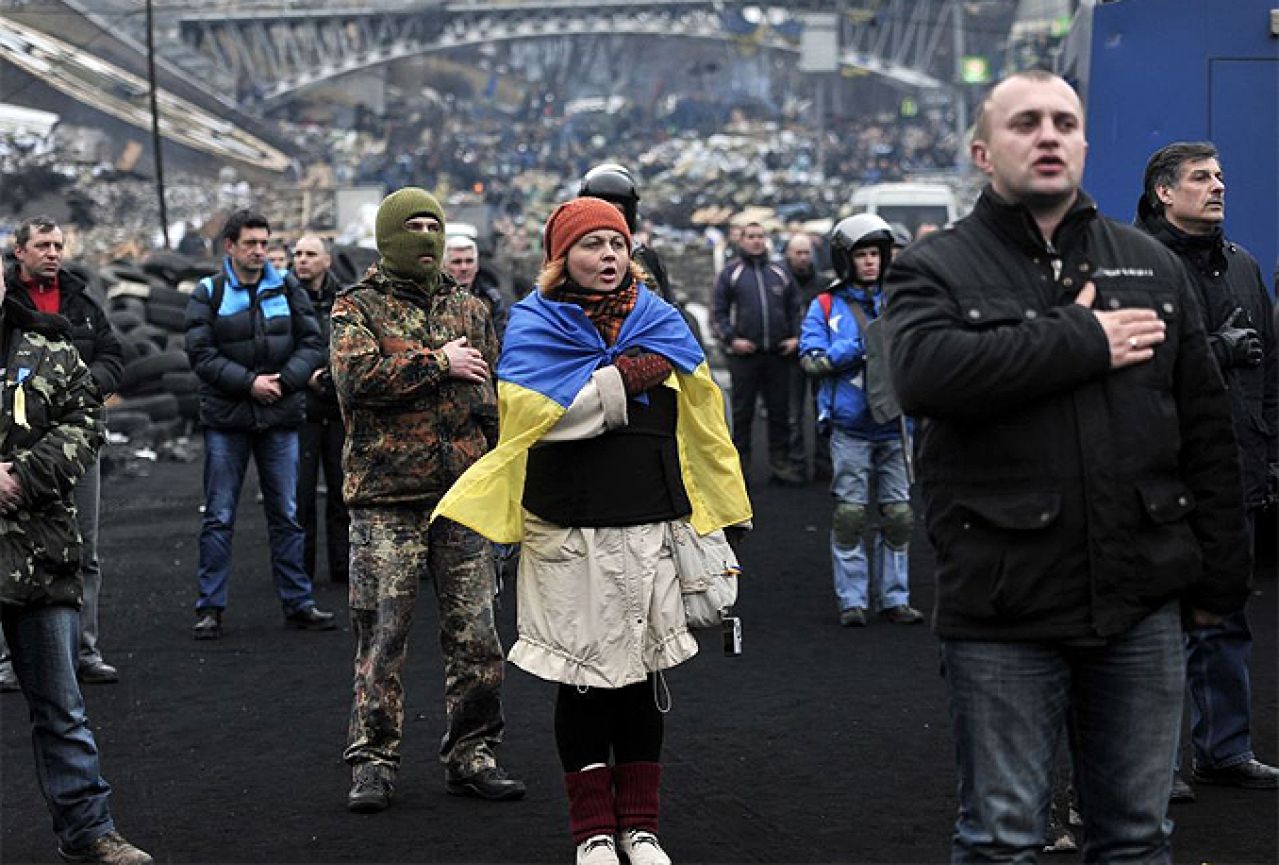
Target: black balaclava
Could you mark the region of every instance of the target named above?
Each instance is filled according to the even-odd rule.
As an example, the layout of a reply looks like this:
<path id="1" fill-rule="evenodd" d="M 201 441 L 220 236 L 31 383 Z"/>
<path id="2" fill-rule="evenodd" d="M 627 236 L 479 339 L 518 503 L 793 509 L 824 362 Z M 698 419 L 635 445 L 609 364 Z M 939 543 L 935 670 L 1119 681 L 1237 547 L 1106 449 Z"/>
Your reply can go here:
<path id="1" fill-rule="evenodd" d="M 442 207 L 432 195 L 423 189 L 415 187 L 405 187 L 387 196 L 379 206 L 376 221 L 376 240 L 384 269 L 395 277 L 425 284 L 430 288 L 438 284 L 443 251 L 445 221 Z M 403 225 L 407 220 L 419 216 L 432 216 L 440 222 L 439 232 L 421 233 L 408 231 Z M 423 255 L 434 256 L 435 264 L 425 265 L 418 260 Z"/>

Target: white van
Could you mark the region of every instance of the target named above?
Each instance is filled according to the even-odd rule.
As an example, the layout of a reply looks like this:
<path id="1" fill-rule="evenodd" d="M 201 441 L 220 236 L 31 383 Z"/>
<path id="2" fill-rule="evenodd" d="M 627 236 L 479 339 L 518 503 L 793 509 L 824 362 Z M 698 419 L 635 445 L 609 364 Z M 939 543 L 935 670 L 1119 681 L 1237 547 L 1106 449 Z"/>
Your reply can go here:
<path id="1" fill-rule="evenodd" d="M 948 185 L 940 183 L 891 182 L 861 187 L 854 192 L 851 202 L 854 213 L 866 212 L 878 215 L 887 222 L 904 224 L 914 236 L 921 224 L 930 223 L 938 228 L 943 227 L 959 218 L 959 205 L 955 193 Z"/>

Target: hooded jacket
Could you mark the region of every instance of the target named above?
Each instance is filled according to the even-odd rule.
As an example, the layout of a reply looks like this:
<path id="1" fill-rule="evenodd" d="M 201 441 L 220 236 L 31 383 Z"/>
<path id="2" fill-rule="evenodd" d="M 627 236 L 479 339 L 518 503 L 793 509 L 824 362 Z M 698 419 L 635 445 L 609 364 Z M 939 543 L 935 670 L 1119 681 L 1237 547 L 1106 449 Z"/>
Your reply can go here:
<path id="1" fill-rule="evenodd" d="M 98 387 L 70 341 L 70 326 L 63 317 L 36 312 L 10 294 L 5 297 L 0 332 L 4 366 L 3 404 L 0 408 L 0 460 L 11 462 L 23 496 L 15 512 L 0 514 L 0 603 L 19 605 L 56 604 L 80 607 L 83 589 L 79 566 L 81 544 L 73 501 L 73 487 L 92 464 L 105 437 Z"/>
<path id="2" fill-rule="evenodd" d="M 57 277 L 61 295 L 59 313 L 69 323 L 71 340 L 81 358 L 88 366 L 100 395 L 104 400 L 118 390 L 123 371 L 123 351 L 121 343 L 102 307 L 87 291 L 86 282 L 70 269 L 60 268 Z M 13 300 L 35 311 L 34 301 L 21 286 L 19 266 L 15 259 L 6 266 L 5 281 Z"/>
<path id="3" fill-rule="evenodd" d="M 1163 216 L 1154 212 L 1144 195 L 1138 205 L 1137 225 L 1165 245 L 1181 260 L 1194 284 L 1208 337 L 1230 393 L 1235 434 L 1238 442 L 1242 464 L 1245 506 L 1256 509 L 1265 503 L 1271 466 L 1279 462 L 1279 356 L 1271 301 L 1264 285 L 1258 263 L 1247 251 L 1226 239 L 1220 231 L 1204 236 L 1187 235 L 1169 223 Z M 1216 335 L 1236 309 L 1243 309 L 1249 322 L 1238 326 L 1255 328 L 1263 343 L 1263 363 L 1256 367 L 1235 366 Z"/>
<path id="4" fill-rule="evenodd" d="M 986 188 L 969 217 L 908 247 L 888 271 L 886 322 L 893 380 L 903 409 L 917 420 L 917 471 L 927 530 L 937 554 L 935 628 L 944 638 L 996 640 L 1103 638 L 1122 633 L 1172 598 L 1220 615 L 1239 610 L 1247 596 L 1248 554 L 1229 401 L 1209 351 L 1192 286 L 1177 258 L 1142 232 L 1101 217 L 1083 192 L 1047 244 L 1027 209 L 1007 203 Z M 1092 311 L 1074 302 L 1085 282 L 1095 283 L 1097 309 L 1152 308 L 1167 324 L 1166 338 L 1149 361 L 1112 371 L 1107 338 Z"/>
<path id="5" fill-rule="evenodd" d="M 186 309 L 186 348 L 191 365 L 200 380 L 200 419 L 206 427 L 227 431 L 251 432 L 275 428 L 297 428 L 304 419 L 305 393 L 311 373 L 321 364 L 323 352 L 319 327 L 306 290 L 296 283 L 291 287 L 268 262 L 257 286 L 243 286 L 226 258 L 220 275 L 199 280 Z M 255 401 L 250 390 L 256 375 L 278 373 L 284 397 L 271 405 Z"/>

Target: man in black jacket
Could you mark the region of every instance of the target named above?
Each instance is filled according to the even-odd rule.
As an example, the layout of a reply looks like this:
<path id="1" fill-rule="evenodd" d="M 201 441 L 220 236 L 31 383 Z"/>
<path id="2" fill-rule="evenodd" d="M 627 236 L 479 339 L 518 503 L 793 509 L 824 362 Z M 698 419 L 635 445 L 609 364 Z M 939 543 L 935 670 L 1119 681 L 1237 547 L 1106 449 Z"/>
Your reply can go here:
<path id="1" fill-rule="evenodd" d="M 307 292 L 315 313 L 321 336 L 322 361 L 310 376 L 306 392 L 306 417 L 299 433 L 300 460 L 298 474 L 297 503 L 298 518 L 305 536 L 303 559 L 306 572 L 314 585 L 317 579 L 317 547 L 318 543 L 317 494 L 321 469 L 325 479 L 325 541 L 329 579 L 336 583 L 347 583 L 349 579 L 349 514 L 343 500 L 341 460 L 345 434 L 329 363 L 330 315 L 334 300 L 341 286 L 330 270 L 331 259 L 324 241 L 315 235 L 304 235 L 294 245 L 291 271 L 284 277 L 291 291 L 298 285 Z"/>
<path id="2" fill-rule="evenodd" d="M 1138 204 L 1138 224 L 1182 259 L 1195 287 L 1211 351 L 1228 385 L 1243 474 L 1244 503 L 1250 536 L 1275 481 L 1279 419 L 1279 361 L 1272 321 L 1272 304 L 1254 257 L 1224 237 L 1225 185 L 1216 147 L 1209 142 L 1176 142 L 1151 155 L 1145 171 L 1142 197 Z M 1187 634 L 1187 684 L 1190 701 L 1194 778 L 1196 782 L 1259 789 L 1279 788 L 1279 768 L 1257 761 L 1252 750 L 1249 669 L 1253 638 L 1242 608 L 1216 626 Z M 1194 791 L 1178 776 L 1174 781 L 1174 801 L 1193 801 Z"/>
<path id="3" fill-rule="evenodd" d="M 1041 71 L 1014 74 L 990 91 L 975 125 L 971 156 L 990 181 L 969 217 L 910 246 L 889 269 L 887 323 L 893 379 L 904 411 L 919 420 L 917 473 L 928 533 L 937 552 L 937 599 L 932 622 L 940 638 L 955 735 L 961 803 L 952 843 L 952 862 L 1033 860 L 1045 839 L 1054 747 L 1071 718 L 1079 803 L 1086 824 L 1085 861 L 1171 861 L 1170 825 L 1166 817 L 1184 684 L 1181 628 L 1212 626 L 1241 607 L 1247 595 L 1242 499 L 1228 397 L 1213 363 L 1190 283 L 1176 257 L 1141 232 L 1103 218 L 1080 186 L 1086 147 L 1081 103 L 1063 79 Z"/>
<path id="4" fill-rule="evenodd" d="M 70 324 L 71 340 L 90 371 L 99 398 L 104 401 L 117 390 L 123 371 L 122 346 L 99 303 L 87 292 L 84 280 L 63 265 L 66 244 L 61 227 L 49 216 L 37 216 L 22 221 L 15 234 L 14 262 L 7 267 L 6 278 L 14 301 L 41 312 L 62 315 Z M 98 554 L 98 520 L 101 478 L 100 459 L 96 456 L 76 486 L 77 523 L 82 540 L 80 568 L 84 586 L 79 645 L 77 656 L 77 675 L 82 682 L 98 684 L 118 682 L 118 669 L 104 660 L 99 644 L 99 605 L 102 577 Z M 8 659 L 0 661 L 0 690 L 13 676 Z M 0 639 L 0 656 L 8 653 Z"/>
<path id="5" fill-rule="evenodd" d="M 742 461 L 744 472 L 749 478 L 752 432 L 756 402 L 763 395 L 768 416 L 767 432 L 771 481 L 785 485 L 803 484 L 805 478 L 789 454 L 791 373 L 796 361 L 801 314 L 798 290 L 786 268 L 769 260 L 767 235 L 761 223 L 751 222 L 743 227 L 739 257 L 728 263 L 716 278 L 712 299 L 712 323 L 716 338 L 724 345 L 731 381 L 732 437 Z"/>
<path id="6" fill-rule="evenodd" d="M 288 625 L 305 630 L 335 630 L 334 614 L 318 610 L 302 560 L 304 535 L 297 519 L 298 428 L 304 420 L 306 387 L 322 358 L 321 334 L 305 289 L 286 285 L 283 277 L 265 259 L 270 226 L 262 215 L 241 209 L 230 216 L 222 232 L 225 255 L 222 273 L 199 281 L 186 310 L 186 350 L 200 382 L 200 415 L 205 441 L 204 481 L 206 500 L 199 544 L 195 639 L 219 639 L 231 568 L 231 547 L 238 500 L 250 456 L 256 463 L 268 525 L 274 581 Z"/>

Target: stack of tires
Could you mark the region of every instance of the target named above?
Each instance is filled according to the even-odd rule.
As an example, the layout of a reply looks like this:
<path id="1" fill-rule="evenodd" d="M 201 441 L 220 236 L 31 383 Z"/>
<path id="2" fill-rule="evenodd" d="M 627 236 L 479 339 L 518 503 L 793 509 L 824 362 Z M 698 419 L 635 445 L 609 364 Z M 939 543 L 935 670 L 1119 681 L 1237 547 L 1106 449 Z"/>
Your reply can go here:
<path id="1" fill-rule="evenodd" d="M 122 262 L 103 267 L 100 272 L 106 286 L 105 306 L 109 320 L 120 336 L 124 354 L 124 371 L 118 394 L 108 401 L 108 427 L 111 433 L 126 437 L 131 442 L 154 447 L 189 432 L 198 418 L 198 382 L 190 367 L 185 350 L 184 326 L 186 305 L 197 280 L 218 270 L 217 262 L 198 262 L 174 253 L 159 253 L 139 266 Z"/>

